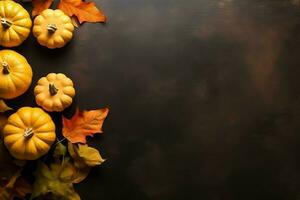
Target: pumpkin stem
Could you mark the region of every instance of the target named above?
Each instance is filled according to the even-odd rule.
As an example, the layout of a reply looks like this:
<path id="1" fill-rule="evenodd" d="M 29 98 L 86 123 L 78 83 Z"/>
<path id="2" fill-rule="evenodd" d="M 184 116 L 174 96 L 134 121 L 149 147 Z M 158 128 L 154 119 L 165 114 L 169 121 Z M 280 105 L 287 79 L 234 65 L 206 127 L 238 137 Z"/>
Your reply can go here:
<path id="1" fill-rule="evenodd" d="M 32 137 L 34 133 L 32 128 L 26 128 L 23 137 L 24 135 L 25 139 L 28 139 Z"/>
<path id="2" fill-rule="evenodd" d="M 7 62 L 3 61 L 2 64 L 3 68 L 2 73 L 6 75 L 10 73 L 9 70 L 9 66 Z"/>
<path id="3" fill-rule="evenodd" d="M 48 29 L 49 33 L 53 33 L 52 34 L 57 30 L 57 26 L 54 24 L 48 24 L 47 27 L 47 31 Z"/>
<path id="4" fill-rule="evenodd" d="M 11 22 L 8 20 L 4 18 L 1 18 L 0 23 L 1 21 L 1 25 L 2 25 L 4 29 L 7 29 L 11 27 L 12 26 L 12 22 Z"/>
<path id="5" fill-rule="evenodd" d="M 58 91 L 58 90 L 55 86 L 54 84 L 49 84 L 49 91 L 51 95 L 52 96 L 56 95 Z"/>

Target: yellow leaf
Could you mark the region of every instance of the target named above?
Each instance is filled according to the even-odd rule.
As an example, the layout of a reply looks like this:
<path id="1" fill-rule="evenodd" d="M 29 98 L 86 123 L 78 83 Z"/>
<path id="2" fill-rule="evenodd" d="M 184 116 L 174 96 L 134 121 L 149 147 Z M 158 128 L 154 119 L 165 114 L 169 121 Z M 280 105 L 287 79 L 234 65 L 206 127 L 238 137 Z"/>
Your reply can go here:
<path id="1" fill-rule="evenodd" d="M 4 101 L 5 100 L 0 100 L 0 112 L 5 112 L 9 110 L 12 110 L 12 108 L 8 107 Z"/>
<path id="2" fill-rule="evenodd" d="M 56 171 L 58 174 L 59 179 L 64 182 L 80 183 L 82 181 L 87 177 L 90 171 L 91 167 L 87 166 L 86 166 L 79 168 L 74 165 L 69 159 L 70 158 L 66 158 L 66 159 L 62 161 L 62 164 L 58 163 L 51 164 L 50 167 L 52 171 Z M 63 167 L 60 166 L 63 165 Z"/>
<path id="3" fill-rule="evenodd" d="M 88 145 L 83 145 L 79 144 L 79 147 L 77 144 L 73 144 L 69 142 L 68 145 L 68 149 L 69 153 L 73 159 L 74 163 L 74 167 L 76 168 L 76 172 L 73 178 L 73 183 L 78 183 L 84 180 L 88 175 L 92 166 L 99 165 L 103 163 L 105 161 L 101 156 L 97 149 L 92 148 L 87 146 Z"/>
<path id="4" fill-rule="evenodd" d="M 81 0 L 60 0 L 59 5 L 58 3 L 58 8 L 71 17 L 74 15 L 77 17 L 80 23 L 87 22 L 106 22 L 107 18 L 106 17 L 96 6 L 93 2 L 85 2 Z"/>
<path id="5" fill-rule="evenodd" d="M 105 163 L 105 159 L 102 158 L 98 150 L 87 145 L 79 144 L 73 144 L 69 143 L 68 146 L 69 152 L 74 161 L 76 167 L 81 168 L 83 168 L 87 166 L 94 167 L 92 166 L 101 165 L 104 161 Z"/>
<path id="6" fill-rule="evenodd" d="M 76 168 L 76 173 L 74 174 L 72 182 L 75 183 L 79 183 L 85 179 L 88 175 L 90 171 L 91 167 L 85 167 L 83 168 Z"/>
<path id="7" fill-rule="evenodd" d="M 86 165 L 91 166 L 101 165 L 104 161 L 105 163 L 105 159 L 102 158 L 98 150 L 94 148 L 87 146 L 89 145 L 78 144 L 78 154 L 83 161 L 84 161 Z"/>
<path id="8" fill-rule="evenodd" d="M 78 154 L 77 149 L 77 148 L 76 144 L 73 144 L 69 142 L 68 145 L 68 150 L 70 155 L 73 159 L 74 163 L 77 168 L 85 168 L 86 166 L 86 165 L 81 159 Z"/>
<path id="9" fill-rule="evenodd" d="M 86 143 L 86 136 L 92 136 L 97 133 L 102 133 L 102 126 L 106 117 L 107 117 L 109 111 L 108 107 L 103 109 L 94 110 L 88 111 L 81 111 L 77 110 L 77 111 L 71 119 L 66 119 L 68 118 L 63 117 L 63 136 L 73 143 Z"/>
<path id="10" fill-rule="evenodd" d="M 68 182 L 72 182 L 73 180 L 74 175 L 76 172 L 76 170 L 74 166 L 67 160 L 65 161 L 63 161 L 63 166 L 64 167 L 58 166 L 62 168 L 61 169 L 59 173 L 59 178 L 61 181 Z"/>

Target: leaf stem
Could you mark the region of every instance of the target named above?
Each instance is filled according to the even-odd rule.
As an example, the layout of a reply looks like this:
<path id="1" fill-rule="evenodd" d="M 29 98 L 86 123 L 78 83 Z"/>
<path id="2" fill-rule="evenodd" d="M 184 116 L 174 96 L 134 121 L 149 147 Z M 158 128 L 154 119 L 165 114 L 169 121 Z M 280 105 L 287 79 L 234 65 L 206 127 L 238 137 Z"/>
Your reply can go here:
<path id="1" fill-rule="evenodd" d="M 67 139 L 65 138 L 61 139 L 63 140 L 58 140 L 55 144 L 55 146 L 60 143 L 61 143 Z"/>

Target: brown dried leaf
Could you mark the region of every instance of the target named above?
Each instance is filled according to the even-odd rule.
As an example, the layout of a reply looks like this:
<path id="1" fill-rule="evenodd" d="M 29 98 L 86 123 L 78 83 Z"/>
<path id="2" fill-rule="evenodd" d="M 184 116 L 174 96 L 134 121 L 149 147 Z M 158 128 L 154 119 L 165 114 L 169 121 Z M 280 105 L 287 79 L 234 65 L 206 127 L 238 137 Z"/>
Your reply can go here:
<path id="1" fill-rule="evenodd" d="M 79 26 L 79 24 L 77 23 L 79 23 L 77 18 L 74 16 L 72 16 L 71 19 L 71 21 L 74 27 L 78 28 Z"/>
<path id="2" fill-rule="evenodd" d="M 32 188 L 30 184 L 22 177 L 21 176 L 21 172 L 20 170 L 16 172 L 5 185 L 0 185 L 0 199 L 3 200 L 12 200 L 16 198 L 20 199 L 24 199 L 26 195 L 31 193 L 32 192 Z"/>

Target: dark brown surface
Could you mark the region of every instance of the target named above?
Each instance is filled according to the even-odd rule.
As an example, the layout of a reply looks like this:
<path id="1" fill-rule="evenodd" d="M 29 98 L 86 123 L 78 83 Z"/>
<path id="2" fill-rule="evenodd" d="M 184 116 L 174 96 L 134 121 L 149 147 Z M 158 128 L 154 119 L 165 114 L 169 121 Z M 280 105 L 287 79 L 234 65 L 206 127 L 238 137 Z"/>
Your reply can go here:
<path id="1" fill-rule="evenodd" d="M 165 200 L 172 199 L 233 200 L 300 199 L 300 122 L 300 6 L 297 0 L 96 0 L 97 4 L 104 10 L 109 19 L 108 25 L 86 24 L 76 31 L 74 40 L 65 48 L 53 51 L 40 47 L 32 37 L 16 50 L 27 57 L 34 70 L 34 83 L 42 76 L 50 72 L 63 72 L 72 78 L 76 84 L 78 105 L 83 109 L 90 109 L 108 106 L 112 110 L 104 126 L 105 133 L 88 141 L 100 149 L 107 162 L 94 170 L 86 181 L 76 186 L 83 200 L 116 199 L 140 200 L 145 199 Z M 34 105 L 32 87 L 30 92 L 20 98 L 9 103 L 15 107 L 22 105 Z"/>

